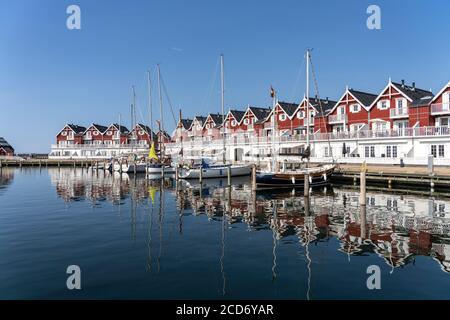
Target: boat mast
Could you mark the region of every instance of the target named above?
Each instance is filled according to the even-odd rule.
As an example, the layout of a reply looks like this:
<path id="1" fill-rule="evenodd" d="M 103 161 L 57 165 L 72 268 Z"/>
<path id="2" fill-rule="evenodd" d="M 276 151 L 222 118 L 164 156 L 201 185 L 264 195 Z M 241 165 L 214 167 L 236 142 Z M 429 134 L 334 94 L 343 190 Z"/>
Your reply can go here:
<path id="1" fill-rule="evenodd" d="M 310 150 L 310 127 L 309 129 L 310 123 L 309 100 L 309 65 L 310 53 L 310 49 L 308 48 L 306 52 L 306 132 L 306 148 Z M 309 156 L 307 159 L 307 167 L 309 167 Z"/>
<path id="2" fill-rule="evenodd" d="M 134 145 L 136 142 L 137 134 L 135 126 L 135 108 L 136 98 L 135 87 L 136 86 L 132 85 L 132 99 L 133 99 L 131 107 L 131 125 L 132 133 L 134 129 L 134 133 L 132 136 L 133 141 L 132 144 L 132 153 L 134 150 Z"/>
<path id="3" fill-rule="evenodd" d="M 222 159 L 224 165 L 226 162 L 226 152 L 225 133 L 225 129 L 224 116 L 225 118 L 224 111 L 224 57 L 222 53 L 220 57 L 221 67 L 221 102 L 222 122 L 222 128 L 223 148 L 223 154 Z"/>
<path id="4" fill-rule="evenodd" d="M 151 83 L 150 72 L 148 69 L 147 74 L 148 92 L 148 99 L 149 117 L 149 124 L 150 130 L 149 135 L 150 133 L 150 140 L 152 144 L 153 142 L 153 129 L 152 108 L 151 89 Z"/>
<path id="5" fill-rule="evenodd" d="M 276 167 L 275 146 L 276 126 L 276 114 L 275 110 L 276 106 L 276 95 L 275 91 L 272 87 L 271 89 L 272 101 L 272 110 L 273 114 L 272 121 L 272 154 L 271 171 L 275 173 Z"/>
<path id="6" fill-rule="evenodd" d="M 119 156 L 121 153 L 121 136 L 122 132 L 121 131 L 121 115 L 119 112 L 119 129 L 118 127 L 119 133 Z"/>
<path id="7" fill-rule="evenodd" d="M 160 113 L 161 129 L 160 136 L 161 140 L 160 145 L 160 149 L 161 159 L 165 158 L 164 157 L 164 126 L 163 107 L 163 102 L 161 90 L 160 71 L 160 66 L 158 63 L 157 67 L 158 85 L 159 102 L 160 108 Z"/>

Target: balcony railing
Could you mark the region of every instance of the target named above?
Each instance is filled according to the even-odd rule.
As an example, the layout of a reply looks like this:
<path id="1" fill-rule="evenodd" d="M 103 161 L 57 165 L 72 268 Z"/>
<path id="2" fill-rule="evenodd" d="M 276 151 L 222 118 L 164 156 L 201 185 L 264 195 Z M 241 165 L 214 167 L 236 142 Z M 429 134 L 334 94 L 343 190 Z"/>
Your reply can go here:
<path id="1" fill-rule="evenodd" d="M 330 115 L 329 118 L 329 123 L 336 123 L 347 122 L 347 114 L 337 114 L 335 115 Z"/>
<path id="2" fill-rule="evenodd" d="M 445 136 L 450 136 L 450 127 L 420 127 L 416 128 L 408 128 L 388 130 L 368 130 L 350 131 L 310 134 L 310 141 L 344 140 L 353 139 L 372 139 L 389 138 L 393 139 L 397 138 L 414 137 Z M 256 136 L 246 137 L 242 135 L 233 135 L 227 138 L 225 142 L 227 146 L 252 145 L 263 146 L 265 145 L 270 146 L 272 143 L 301 144 L 306 142 L 306 134 L 296 134 L 294 135 L 275 136 L 277 137 L 266 136 L 260 137 Z M 202 148 L 222 148 L 223 139 L 215 139 L 217 140 L 203 141 L 200 140 L 189 143 L 183 143 L 183 147 Z M 172 143 L 165 146 L 169 148 L 177 148 L 180 144 Z"/>
<path id="3" fill-rule="evenodd" d="M 450 114 L 450 103 L 442 103 L 438 104 L 432 104 L 431 107 L 431 114 L 433 115 L 446 114 Z"/>
<path id="4" fill-rule="evenodd" d="M 394 109 L 390 109 L 390 117 L 393 118 L 404 118 L 409 116 L 409 113 L 408 108 L 392 108 Z"/>
<path id="5" fill-rule="evenodd" d="M 149 148 L 148 144 L 110 144 L 101 143 L 99 144 L 52 144 L 51 147 L 53 149 L 58 149 L 56 148 L 63 149 L 88 149 L 92 150 L 99 149 L 128 149 L 135 148 L 133 149 L 145 148 Z"/>

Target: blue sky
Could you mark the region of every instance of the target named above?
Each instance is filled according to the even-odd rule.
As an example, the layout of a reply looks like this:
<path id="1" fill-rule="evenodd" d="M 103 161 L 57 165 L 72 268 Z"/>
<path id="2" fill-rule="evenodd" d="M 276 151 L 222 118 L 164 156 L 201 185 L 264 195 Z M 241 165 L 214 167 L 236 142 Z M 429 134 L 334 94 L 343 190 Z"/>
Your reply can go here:
<path id="1" fill-rule="evenodd" d="M 184 117 L 220 111 L 220 86 L 218 68 L 219 54 L 225 54 L 226 107 L 245 108 L 248 104 L 270 106 L 268 88 L 273 84 L 280 100 L 298 101 L 303 97 L 305 84 L 303 56 L 306 47 L 312 47 L 320 95 L 338 99 L 347 85 L 356 89 L 377 93 L 385 86 L 389 77 L 397 81 L 416 82 L 417 86 L 437 91 L 450 80 L 449 1 L 353 0 L 329 1 L 321 0 L 284 0 L 276 1 L 254 0 L 128 1 L 0 0 L 0 133 L 20 152 L 48 152 L 57 132 L 68 122 L 84 125 L 94 123 L 107 124 L 118 121 L 120 112 L 124 123 L 130 123 L 131 84 L 136 86 L 138 103 L 138 120 L 147 122 L 146 69 L 154 72 L 156 63 L 161 63 L 161 70 L 176 117 L 181 107 Z M 75 3 L 81 7 L 81 30 L 67 30 L 66 25 L 66 7 Z M 381 7 L 382 30 L 370 30 L 366 28 L 367 8 L 372 3 Z M 167 100 L 164 101 L 166 129 L 174 129 L 174 122 Z M 156 98 L 153 116 L 159 117 Z"/>

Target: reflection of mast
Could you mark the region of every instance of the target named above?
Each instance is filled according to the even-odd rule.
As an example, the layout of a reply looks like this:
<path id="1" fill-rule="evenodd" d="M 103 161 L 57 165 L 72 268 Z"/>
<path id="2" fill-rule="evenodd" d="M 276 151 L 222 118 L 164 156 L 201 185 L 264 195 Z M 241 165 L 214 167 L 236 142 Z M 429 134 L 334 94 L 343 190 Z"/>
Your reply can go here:
<path id="1" fill-rule="evenodd" d="M 151 254 L 152 238 L 152 234 L 153 216 L 153 204 L 152 202 L 151 206 L 149 218 L 149 223 L 148 242 L 148 263 L 147 263 L 149 271 L 151 272 Z M 150 197 L 148 198 L 149 202 L 151 201 Z M 150 206 L 150 203 L 149 204 Z"/>
<path id="2" fill-rule="evenodd" d="M 311 282 L 312 271 L 311 268 L 311 263 L 312 261 L 310 257 L 309 247 L 310 239 L 310 232 L 309 227 L 306 222 L 306 217 L 309 217 L 310 214 L 309 209 L 309 197 L 305 196 L 305 221 L 304 226 L 306 233 L 305 253 L 307 261 L 308 261 L 307 265 L 308 275 L 308 279 L 307 284 L 308 282 L 307 295 L 307 300 L 310 300 Z"/>
<path id="3" fill-rule="evenodd" d="M 274 222 L 272 228 L 273 244 L 273 248 L 272 252 L 273 256 L 272 275 L 272 280 L 273 282 L 276 278 L 276 269 L 277 265 L 276 256 L 277 240 L 275 227 L 277 222 L 278 217 L 277 216 L 277 206 L 275 202 L 273 209 L 273 218 Z"/>
<path id="4" fill-rule="evenodd" d="M 161 179 L 160 186 L 160 190 L 159 209 L 159 252 L 157 262 L 158 274 L 160 270 L 160 261 L 162 253 L 162 228 L 164 213 L 164 200 L 163 189 L 164 191 L 163 184 L 164 179 Z"/>
<path id="5" fill-rule="evenodd" d="M 220 263 L 222 279 L 222 295 L 225 296 L 226 290 L 226 280 L 224 268 L 225 247 L 225 238 L 226 218 L 226 206 L 224 202 L 223 201 L 222 220 L 222 235 L 221 242 L 222 248 L 221 246 L 222 251 L 221 252 Z M 230 191 L 228 199 L 228 201 L 231 201 L 231 186 L 226 189 L 229 189 Z M 229 208 L 231 215 L 231 205 Z M 225 196 L 224 199 L 225 201 Z"/>

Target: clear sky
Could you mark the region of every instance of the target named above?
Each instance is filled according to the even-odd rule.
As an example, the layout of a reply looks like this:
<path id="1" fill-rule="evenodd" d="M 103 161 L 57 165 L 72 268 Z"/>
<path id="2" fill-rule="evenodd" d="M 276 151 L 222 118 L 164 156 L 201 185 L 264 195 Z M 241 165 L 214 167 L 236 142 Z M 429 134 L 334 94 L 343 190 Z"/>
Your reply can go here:
<path id="1" fill-rule="evenodd" d="M 248 105 L 270 106 L 268 89 L 272 84 L 281 100 L 298 102 L 304 95 L 304 50 L 311 47 L 321 97 L 340 98 L 347 84 L 354 89 L 377 93 L 386 85 L 389 77 L 397 81 L 416 82 L 416 86 L 437 91 L 450 80 L 450 1 L 352 0 L 331 1 L 319 0 L 282 0 L 276 1 L 254 0 L 155 0 L 151 1 L 77 0 L 0 0 L 0 133 L 20 152 L 48 152 L 57 132 L 68 122 L 87 126 L 93 122 L 107 125 L 118 120 L 121 112 L 123 123 L 130 124 L 131 84 L 137 87 L 138 121 L 148 122 L 146 70 L 151 69 L 154 78 L 155 65 L 160 62 L 162 74 L 176 117 L 181 107 L 185 117 L 220 111 L 219 54 L 225 55 L 226 108 L 244 108 Z M 81 7 L 81 30 L 67 30 L 66 25 L 66 7 L 75 3 Z M 366 26 L 367 8 L 372 3 L 381 7 L 381 30 L 369 30 Z M 164 102 L 165 126 L 170 132 L 174 127 L 174 121 L 166 98 Z M 160 118 L 155 96 L 153 115 Z"/>

